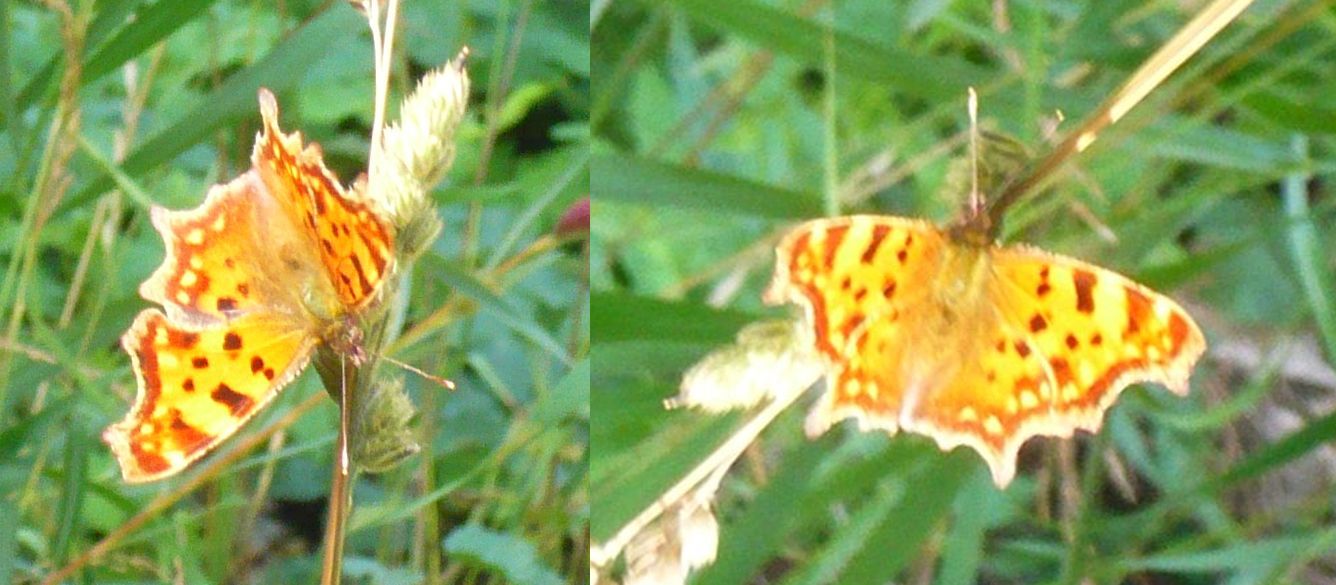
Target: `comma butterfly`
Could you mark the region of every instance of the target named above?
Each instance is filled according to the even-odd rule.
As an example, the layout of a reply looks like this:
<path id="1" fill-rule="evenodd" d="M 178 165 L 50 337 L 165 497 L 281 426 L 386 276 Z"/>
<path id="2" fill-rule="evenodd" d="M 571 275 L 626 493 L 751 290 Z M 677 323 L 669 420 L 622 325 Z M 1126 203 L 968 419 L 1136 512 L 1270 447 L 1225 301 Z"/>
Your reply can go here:
<path id="1" fill-rule="evenodd" d="M 924 221 L 886 216 L 863 215 L 810 221 L 795 228 L 779 244 L 775 277 L 765 299 L 770 303 L 793 302 L 804 307 L 817 351 L 829 364 L 827 391 L 808 419 L 807 431 L 815 436 L 844 418 L 855 417 L 863 428 L 900 429 L 932 437 L 944 451 L 965 444 L 985 459 L 998 487 L 1013 479 L 1019 447 L 1033 435 L 1071 436 L 1075 429 L 1097 430 L 1106 411 L 1126 386 L 1141 381 L 1159 382 L 1178 395 L 1187 394 L 1190 370 L 1205 348 L 1204 336 L 1188 314 L 1172 300 L 1107 269 L 1026 246 L 980 243 Z"/>
<path id="2" fill-rule="evenodd" d="M 141 311 L 121 342 L 131 356 L 138 383 L 137 399 L 125 419 L 108 427 L 102 436 L 116 455 L 126 482 L 145 482 L 175 474 L 230 436 L 304 369 L 317 345 L 355 340 L 351 318 L 373 301 L 394 265 L 392 227 L 363 195 L 362 181 L 347 191 L 324 165 L 318 144 L 304 145 L 300 133 L 283 134 L 277 124 L 278 110 L 273 94 L 261 88 L 259 96 L 263 125 L 252 154 L 253 168 L 226 184 L 212 186 L 202 206 L 186 212 L 152 208 L 151 220 L 166 242 L 166 260 L 140 288 L 140 295 L 165 307 Z"/>

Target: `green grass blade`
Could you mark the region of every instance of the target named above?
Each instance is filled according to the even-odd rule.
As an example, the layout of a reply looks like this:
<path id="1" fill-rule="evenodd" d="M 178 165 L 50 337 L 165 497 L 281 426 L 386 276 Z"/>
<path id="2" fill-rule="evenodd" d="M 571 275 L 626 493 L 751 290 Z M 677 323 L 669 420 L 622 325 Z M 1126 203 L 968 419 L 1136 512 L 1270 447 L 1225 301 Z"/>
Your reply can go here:
<path id="1" fill-rule="evenodd" d="M 79 528 L 80 522 L 80 514 L 85 494 L 85 477 L 87 470 L 88 450 L 91 434 L 80 430 L 77 421 L 72 421 L 71 427 L 77 430 L 66 435 L 64 454 L 63 496 L 59 504 L 56 535 L 53 551 L 56 559 L 67 560 L 73 537 Z"/>
<path id="2" fill-rule="evenodd" d="M 905 51 L 874 44 L 848 34 L 836 31 L 834 41 L 837 66 L 841 74 L 891 86 L 915 96 L 933 100 L 958 99 L 967 85 L 987 85 L 990 75 L 983 69 L 960 60 Z M 823 52 L 823 37 L 827 32 L 812 19 L 806 19 L 768 5 L 750 0 L 727 2 L 713 2 L 709 0 L 672 0 L 672 4 L 700 23 L 734 35 L 819 68 Z"/>
<path id="3" fill-rule="evenodd" d="M 2 498 L 0 502 L 0 582 L 14 582 L 12 576 L 15 569 L 17 554 L 17 534 L 21 519 L 18 511 L 8 498 Z"/>
<path id="4" fill-rule="evenodd" d="M 1291 256 L 1311 312 L 1320 332 L 1329 362 L 1336 363 L 1336 305 L 1333 301 L 1336 297 L 1336 279 L 1330 269 L 1331 247 L 1322 243 L 1318 230 L 1313 224 L 1312 213 L 1308 203 L 1309 194 L 1307 186 L 1312 176 L 1303 172 L 1296 172 L 1287 176 L 1281 185 L 1286 216 L 1289 221 L 1288 238 Z M 1292 141 L 1293 153 L 1300 159 L 1308 159 L 1307 140 L 1301 136 L 1295 136 Z"/>
<path id="5" fill-rule="evenodd" d="M 928 460 L 926 471 L 910 479 L 910 487 L 897 505 L 888 511 L 860 547 L 846 571 L 841 574 L 841 581 L 852 583 L 870 583 L 891 581 L 908 566 L 923 545 L 935 532 L 934 527 L 944 520 L 958 492 L 975 468 L 974 453 L 959 451 L 946 455 L 933 454 L 924 458 Z"/>
<path id="6" fill-rule="evenodd" d="M 130 60 L 138 57 L 150 48 L 202 14 L 218 0 L 176 0 L 171 2 L 157 2 L 146 5 L 145 9 L 136 14 L 133 26 L 122 27 L 119 32 L 99 47 L 85 63 L 83 72 L 86 81 L 96 80 L 118 68 Z"/>
<path id="7" fill-rule="evenodd" d="M 671 165 L 620 154 L 599 154 L 594 156 L 591 166 L 594 196 L 599 202 L 616 202 L 648 206 L 665 206 L 780 219 L 795 219 L 820 216 L 822 199 L 815 193 L 805 193 L 769 186 L 714 172 Z"/>
<path id="8" fill-rule="evenodd" d="M 697 304 L 665 301 L 644 297 L 610 293 L 594 293 L 591 300 L 592 312 L 591 337 L 597 344 L 650 339 L 664 339 L 676 343 L 726 341 L 743 325 L 755 320 L 757 316 L 738 311 L 721 311 Z"/>
<path id="9" fill-rule="evenodd" d="M 259 88 L 264 85 L 277 94 L 295 87 L 301 78 L 291 72 L 305 70 L 330 51 L 329 39 L 349 37 L 366 25 L 350 10 L 328 10 L 304 24 L 257 63 L 230 76 L 215 90 L 203 98 L 195 109 L 185 113 L 177 121 L 141 143 L 121 164 L 121 170 L 129 177 L 136 178 L 165 163 L 212 134 L 216 130 L 258 111 L 256 96 Z M 99 174 L 73 196 L 62 203 L 61 209 L 84 204 L 113 185 L 113 179 L 107 174 Z"/>
<path id="10" fill-rule="evenodd" d="M 1249 479 L 1255 479 L 1267 472 L 1308 454 L 1336 438 L 1336 412 L 1312 421 L 1299 430 L 1254 452 L 1220 476 L 1206 485 L 1212 492 L 1217 491 Z"/>

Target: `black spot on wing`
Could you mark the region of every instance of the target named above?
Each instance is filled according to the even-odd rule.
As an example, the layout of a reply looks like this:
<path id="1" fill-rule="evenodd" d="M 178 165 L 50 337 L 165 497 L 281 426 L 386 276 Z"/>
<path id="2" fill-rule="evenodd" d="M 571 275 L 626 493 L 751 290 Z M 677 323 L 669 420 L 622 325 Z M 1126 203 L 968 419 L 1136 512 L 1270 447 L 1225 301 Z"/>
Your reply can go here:
<path id="1" fill-rule="evenodd" d="M 253 402 L 248 396 L 238 393 L 225 384 L 220 383 L 217 387 L 210 395 L 212 399 L 228 408 L 232 415 L 239 416 L 243 413 L 251 409 Z"/>

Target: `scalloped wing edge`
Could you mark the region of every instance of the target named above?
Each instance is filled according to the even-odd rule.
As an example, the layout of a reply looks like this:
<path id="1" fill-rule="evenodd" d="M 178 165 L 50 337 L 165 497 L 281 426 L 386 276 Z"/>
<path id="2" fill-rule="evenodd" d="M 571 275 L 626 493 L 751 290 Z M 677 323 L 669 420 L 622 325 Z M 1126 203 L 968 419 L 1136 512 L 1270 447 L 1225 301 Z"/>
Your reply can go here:
<path id="1" fill-rule="evenodd" d="M 260 168 L 260 158 L 271 134 L 286 152 L 294 153 L 298 163 L 308 163 L 318 169 L 321 175 L 332 187 L 335 196 L 363 208 L 385 233 L 389 234 L 390 253 L 374 291 L 360 299 L 351 309 L 362 308 L 382 296 L 383 284 L 395 271 L 398 265 L 394 254 L 395 228 L 376 200 L 367 195 L 367 173 L 361 173 L 347 186 L 324 164 L 322 147 L 316 142 L 305 143 L 304 137 L 300 129 L 284 134 L 279 124 L 279 108 L 275 96 L 269 89 L 262 87 L 257 91 L 263 127 L 256 135 L 251 158 L 253 170 Z M 293 218 L 299 229 L 306 230 L 298 218 Z M 329 274 L 331 281 L 337 277 L 333 274 Z M 313 242 L 313 246 L 317 246 L 319 242 Z M 264 179 L 257 177 L 262 183 Z"/>
<path id="2" fill-rule="evenodd" d="M 269 390 L 246 415 L 238 419 L 233 430 L 213 438 L 212 442 L 204 448 L 188 454 L 180 461 L 171 463 L 167 469 L 159 472 L 146 472 L 140 467 L 132 449 L 129 432 L 140 416 L 146 401 L 146 382 L 135 343 L 140 336 L 147 334 L 147 321 L 156 314 L 173 325 L 187 331 L 202 332 L 212 327 L 174 321 L 159 309 L 154 308 L 141 311 L 131 326 L 120 338 L 122 347 L 130 356 L 137 385 L 136 396 L 130 409 L 123 419 L 106 427 L 100 437 L 111 448 L 121 470 L 123 479 L 128 483 L 145 483 L 175 475 L 214 450 L 265 407 L 306 368 L 317 344 L 313 337 L 308 337 L 305 347 L 298 352 L 285 370 L 274 381 Z"/>
<path id="3" fill-rule="evenodd" d="M 826 388 L 818 402 L 811 408 L 804 424 L 805 432 L 809 437 L 817 437 L 842 420 L 854 419 L 860 431 L 882 430 L 893 436 L 902 430 L 932 438 L 943 452 L 964 445 L 976 451 L 984 460 L 996 485 L 1003 489 L 1015 478 L 1018 452 L 1029 439 L 1039 436 L 1071 438 L 1078 429 L 1094 433 L 1101 428 L 1104 416 L 1127 387 L 1137 383 L 1151 382 L 1163 385 L 1172 393 L 1181 396 L 1188 395 L 1191 371 L 1206 349 L 1205 337 L 1189 313 L 1169 297 L 1152 290 L 1117 272 L 1031 246 L 1016 245 L 1026 251 L 1116 275 L 1126 284 L 1187 316 L 1190 333 L 1180 353 L 1166 367 L 1148 367 L 1126 371 L 1111 382 L 1110 388 L 1095 407 L 1080 409 L 1060 415 L 1046 414 L 1024 420 L 997 451 L 976 435 L 953 431 L 920 419 L 903 410 L 895 416 L 873 415 L 856 406 L 835 406 L 833 390 L 839 374 L 837 366 L 828 356 L 822 355 L 829 369 L 825 378 Z M 846 225 L 859 221 L 875 220 L 908 229 L 938 230 L 930 221 L 890 216 L 870 216 L 864 215 L 821 219 L 804 222 L 787 233 L 778 244 L 775 274 L 763 297 L 767 304 L 793 303 L 801 306 L 808 324 L 815 318 L 813 305 L 791 284 L 787 259 L 791 257 L 791 248 L 801 232 L 820 225 L 825 227 Z"/>
<path id="4" fill-rule="evenodd" d="M 214 215 L 218 207 L 225 206 L 231 199 L 246 196 L 248 191 L 262 188 L 258 175 L 251 170 L 226 183 L 212 185 L 207 192 L 205 202 L 191 209 L 172 210 L 155 205 L 150 208 L 150 218 L 152 224 L 163 240 L 165 249 L 164 259 L 150 276 L 139 285 L 138 292 L 145 299 L 162 305 L 168 317 L 176 323 L 202 326 L 226 321 L 226 315 L 182 308 L 179 303 L 167 296 L 167 285 L 180 254 L 179 245 L 176 239 L 176 226 L 196 222 Z M 208 228 L 215 232 L 221 232 L 227 226 L 216 223 Z M 201 265 L 190 267 L 196 271 L 205 268 Z"/>

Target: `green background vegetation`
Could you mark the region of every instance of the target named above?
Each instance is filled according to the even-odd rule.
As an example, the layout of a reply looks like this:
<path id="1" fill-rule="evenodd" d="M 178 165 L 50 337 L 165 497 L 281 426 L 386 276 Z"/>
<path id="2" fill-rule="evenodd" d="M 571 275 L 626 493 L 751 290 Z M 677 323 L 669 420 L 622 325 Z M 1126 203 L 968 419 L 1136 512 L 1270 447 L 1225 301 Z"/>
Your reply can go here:
<path id="1" fill-rule="evenodd" d="M 1181 301 L 1207 332 L 1211 348 L 1196 370 L 1191 395 L 1179 400 L 1155 385 L 1136 386 L 1108 413 L 1102 433 L 1068 442 L 1037 438 L 1021 452 L 1019 477 L 1004 493 L 993 488 L 981 459 L 963 449 L 945 456 L 923 437 L 860 433 L 847 424 L 812 442 L 801 435 L 806 400 L 782 415 L 735 467 L 719 492 L 720 558 L 692 578 L 693 583 L 1217 583 L 1321 582 L 1336 575 L 1331 555 L 1336 542 L 1329 440 L 1336 436 L 1331 363 L 1336 360 L 1336 282 L 1333 278 L 1336 142 L 1336 12 L 1313 2 L 1259 2 L 1057 177 L 1050 188 L 1012 208 L 1003 236 L 1113 268 Z M 1015 136 L 1039 153 L 1052 143 L 1054 113 L 1065 113 L 1057 138 L 1092 110 L 1192 15 L 1199 2 L 738 1 L 673 0 L 595 4 L 592 54 L 595 200 L 591 268 L 594 306 L 592 538 L 604 541 L 738 426 L 741 416 L 662 410 L 687 366 L 730 340 L 742 324 L 792 310 L 763 307 L 759 295 L 770 278 L 775 238 L 796 221 L 823 215 L 834 198 L 840 213 L 871 212 L 951 220 L 961 202 L 943 195 L 949 162 L 964 153 L 966 87 L 979 89 L 983 126 Z"/>
<path id="2" fill-rule="evenodd" d="M 322 144 L 327 163 L 347 182 L 365 167 L 373 93 L 368 23 L 345 2 L 259 2 L 92 0 L 72 2 L 67 36 L 53 3 L 0 3 L 0 407 L 0 583 L 33 583 L 72 560 L 160 497 L 185 496 L 132 531 L 71 579 L 81 583 L 307 583 L 315 580 L 338 413 L 312 372 L 306 374 L 219 451 L 221 455 L 314 397 L 317 404 L 271 440 L 210 474 L 198 489 L 182 493 L 200 467 L 160 483 L 127 487 L 98 434 L 128 409 L 136 384 L 117 339 L 147 302 L 135 290 L 162 259 L 162 241 L 150 225 L 148 207 L 194 208 L 209 186 L 245 172 L 258 125 L 257 87 L 269 87 L 278 97 L 284 126 Z M 462 3 L 434 1 L 404 2 L 389 115 L 422 71 L 441 65 L 467 44 L 473 87 L 469 115 L 458 135 L 458 157 L 448 179 L 433 194 L 446 228 L 412 273 L 406 328 L 393 356 L 456 382 L 450 393 L 413 375 L 404 378 L 420 412 L 414 425 L 424 450 L 389 473 L 360 478 L 344 570 L 348 583 L 572 583 L 586 580 L 589 507 L 587 496 L 589 341 L 587 247 L 576 237 L 524 256 L 519 253 L 549 235 L 564 210 L 589 192 L 588 4 L 499 0 Z M 62 104 L 75 104 L 81 115 L 71 131 L 50 135 Z M 82 36 L 70 82 L 66 47 Z"/>

